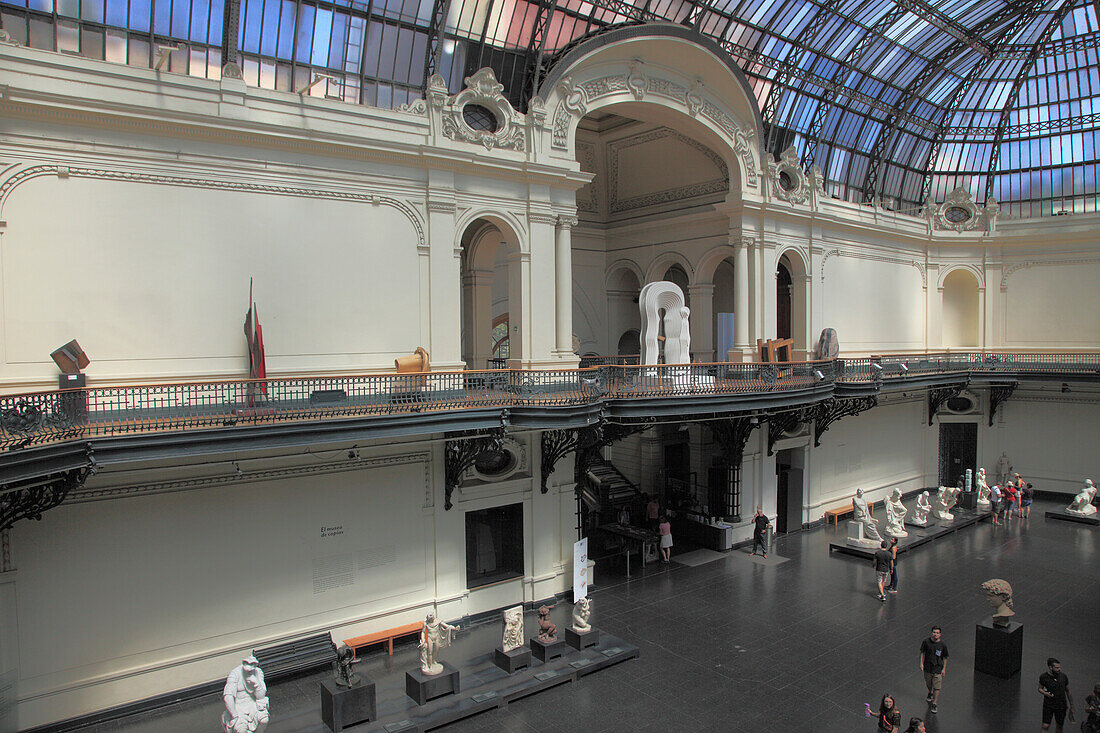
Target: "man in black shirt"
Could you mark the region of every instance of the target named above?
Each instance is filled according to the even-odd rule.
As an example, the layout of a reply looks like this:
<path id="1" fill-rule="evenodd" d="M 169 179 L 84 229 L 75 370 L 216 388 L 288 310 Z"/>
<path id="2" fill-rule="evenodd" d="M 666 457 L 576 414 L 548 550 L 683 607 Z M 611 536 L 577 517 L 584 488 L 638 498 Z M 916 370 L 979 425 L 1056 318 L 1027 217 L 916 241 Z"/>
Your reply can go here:
<path id="1" fill-rule="evenodd" d="M 884 539 L 880 544 L 880 549 L 876 551 L 873 560 L 876 575 L 878 590 L 878 594 L 877 598 L 881 601 L 886 601 L 884 586 L 887 577 L 891 571 L 893 558 L 891 553 L 887 550 L 888 544 Z"/>
<path id="2" fill-rule="evenodd" d="M 942 632 L 941 627 L 935 626 L 931 630 L 930 638 L 923 641 L 920 650 L 920 667 L 924 677 L 928 691 L 927 700 L 930 704 L 930 713 L 938 713 L 938 699 L 942 686 L 942 681 L 946 673 L 946 662 L 948 655 L 947 645 L 941 640 Z"/>
<path id="3" fill-rule="evenodd" d="M 764 558 L 767 558 L 767 541 L 766 532 L 770 521 L 762 511 L 761 507 L 757 507 L 756 513 L 753 519 L 755 526 L 753 537 L 753 548 L 752 555 L 756 555 L 758 545 Z"/>
<path id="4" fill-rule="evenodd" d="M 1052 719 L 1056 722 L 1056 730 L 1061 733 L 1068 709 L 1070 722 L 1074 722 L 1074 709 L 1072 696 L 1068 688 L 1068 678 L 1061 670 L 1060 662 L 1054 658 L 1049 658 L 1047 662 L 1048 672 L 1040 675 L 1038 691 L 1044 696 L 1042 715 L 1042 731 L 1048 730 Z"/>

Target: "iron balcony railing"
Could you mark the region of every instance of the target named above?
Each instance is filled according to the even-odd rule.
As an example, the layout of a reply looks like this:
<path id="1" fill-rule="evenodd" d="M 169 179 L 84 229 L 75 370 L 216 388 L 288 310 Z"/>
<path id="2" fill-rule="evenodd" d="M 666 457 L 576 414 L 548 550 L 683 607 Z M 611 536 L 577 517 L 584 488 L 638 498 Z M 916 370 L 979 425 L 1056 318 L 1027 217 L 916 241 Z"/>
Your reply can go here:
<path id="1" fill-rule="evenodd" d="M 229 381 L 138 386 L 95 387 L 0 396 L 0 450 L 65 441 L 131 434 L 181 431 L 240 425 L 254 425 L 479 408 L 526 406 L 558 407 L 588 405 L 601 400 L 767 393 L 803 390 L 813 385 L 862 384 L 905 379 L 908 375 L 995 374 L 1016 375 L 1052 373 L 1062 375 L 1100 374 L 1100 352 L 1028 353 L 980 352 L 904 355 L 775 364 L 739 364 L 641 365 L 615 362 L 616 356 L 602 365 L 560 370 L 494 370 Z"/>

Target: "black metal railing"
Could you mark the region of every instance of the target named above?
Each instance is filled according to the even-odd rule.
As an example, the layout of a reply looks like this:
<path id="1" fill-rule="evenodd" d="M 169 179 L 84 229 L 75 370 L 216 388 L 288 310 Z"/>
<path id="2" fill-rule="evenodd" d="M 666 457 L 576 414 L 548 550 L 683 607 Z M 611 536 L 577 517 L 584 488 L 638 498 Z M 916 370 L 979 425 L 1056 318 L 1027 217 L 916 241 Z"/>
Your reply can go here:
<path id="1" fill-rule="evenodd" d="M 0 450 L 65 441 L 130 434 L 181 431 L 248 424 L 253 425 L 508 406 L 579 406 L 610 399 L 773 393 L 800 390 L 816 385 L 889 382 L 917 375 L 1004 375 L 1008 377 L 1050 374 L 1100 376 L 1100 352 L 955 352 L 877 356 L 812 362 L 642 365 L 615 362 L 632 357 L 608 357 L 604 364 L 575 369 L 543 370 L 493 370 L 344 376 L 103 387 L 0 396 Z"/>

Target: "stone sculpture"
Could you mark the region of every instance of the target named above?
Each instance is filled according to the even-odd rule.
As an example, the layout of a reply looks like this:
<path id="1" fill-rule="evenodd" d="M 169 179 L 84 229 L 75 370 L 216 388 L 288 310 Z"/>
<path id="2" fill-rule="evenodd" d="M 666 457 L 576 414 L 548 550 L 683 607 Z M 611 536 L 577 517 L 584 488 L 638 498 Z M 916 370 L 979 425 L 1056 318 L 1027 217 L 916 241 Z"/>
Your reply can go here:
<path id="1" fill-rule="evenodd" d="M 556 625 L 550 621 L 549 616 L 551 609 L 543 604 L 538 610 L 538 620 L 539 628 L 538 639 L 545 643 L 551 643 L 556 641 Z"/>
<path id="2" fill-rule="evenodd" d="M 222 714 L 222 722 L 224 733 L 263 733 L 269 723 L 268 701 L 267 692 L 263 674 L 255 657 L 250 655 L 242 660 L 241 664 L 233 669 L 227 677 L 223 692 L 223 699 L 226 709 Z"/>
<path id="3" fill-rule="evenodd" d="M 589 622 L 591 611 L 590 599 L 586 597 L 579 600 L 573 607 L 572 620 L 572 630 L 578 633 L 585 633 L 591 630 L 591 626 Z"/>
<path id="4" fill-rule="evenodd" d="M 993 609 L 992 619 L 994 626 L 1004 627 L 1008 626 L 1011 619 L 1015 614 L 1014 610 L 1013 593 L 1011 585 L 1007 581 L 1000 579 L 991 579 L 981 584 L 981 588 L 986 594 L 988 602 Z"/>
<path id="5" fill-rule="evenodd" d="M 503 631 L 502 652 L 508 652 L 524 645 L 523 634 L 523 610 L 522 606 L 517 606 L 503 611 Z"/>
<path id="6" fill-rule="evenodd" d="M 832 359 L 837 358 L 839 351 L 839 344 L 836 331 L 831 328 L 825 328 L 821 332 L 815 354 L 815 359 L 820 360 Z"/>
<path id="7" fill-rule="evenodd" d="M 890 536 L 898 538 L 903 538 L 908 536 L 908 532 L 904 530 L 904 519 L 908 511 L 902 502 L 901 492 L 900 488 L 894 488 L 885 503 L 886 515 L 886 522 L 885 533 Z"/>
<path id="8" fill-rule="evenodd" d="M 940 487 L 938 493 L 937 500 L 933 509 L 933 516 L 942 521 L 950 521 L 954 519 L 954 515 L 949 511 L 954 507 L 961 490 L 956 487 Z"/>
<path id="9" fill-rule="evenodd" d="M 420 662 L 421 672 L 426 675 L 438 675 L 444 671 L 443 665 L 437 661 L 438 650 L 450 646 L 453 638 L 453 633 L 460 630 L 460 626 L 453 626 L 437 618 L 433 612 L 428 612 L 421 634 L 420 649 Z"/>
<path id="10" fill-rule="evenodd" d="M 996 464 L 997 472 L 997 484 L 1003 486 L 1007 481 L 1013 466 L 1005 451 L 1001 455 L 997 460 Z"/>
<path id="11" fill-rule="evenodd" d="M 335 676 L 337 685 L 343 687 L 353 687 L 357 685 L 362 681 L 360 676 L 352 672 L 352 667 L 362 661 L 354 656 L 354 650 L 345 645 L 341 644 L 337 649 L 337 660 L 335 664 Z"/>
<path id="12" fill-rule="evenodd" d="M 690 364 L 690 347 L 689 312 L 682 290 L 676 284 L 668 281 L 660 281 L 646 284 L 639 294 L 639 306 L 641 318 L 641 365 L 658 364 L 661 351 L 659 339 L 660 323 L 664 322 L 664 334 L 663 351 L 665 364 Z M 665 311 L 662 319 L 659 311 Z"/>
<path id="13" fill-rule="evenodd" d="M 981 510 L 988 510 L 991 508 L 990 497 L 991 490 L 987 482 L 986 476 L 986 472 L 984 468 L 978 468 L 977 486 L 978 490 L 977 507 Z"/>
<path id="14" fill-rule="evenodd" d="M 932 509 L 928 491 L 924 491 L 918 496 L 917 504 L 912 517 L 909 521 L 910 524 L 923 527 L 928 525 L 929 521 L 928 517 Z"/>
<path id="15" fill-rule="evenodd" d="M 1097 492 L 1097 488 L 1091 479 L 1086 479 L 1086 485 L 1066 509 L 1067 512 L 1083 516 L 1090 516 L 1097 513 L 1097 507 L 1092 503 L 1095 498 Z"/>
<path id="16" fill-rule="evenodd" d="M 853 500 L 853 518 L 848 522 L 849 534 L 847 540 L 847 544 L 852 546 L 870 548 L 877 548 L 882 540 L 877 527 L 877 521 L 871 517 L 866 501 L 863 497 L 863 489 L 857 489 L 856 495 Z"/>

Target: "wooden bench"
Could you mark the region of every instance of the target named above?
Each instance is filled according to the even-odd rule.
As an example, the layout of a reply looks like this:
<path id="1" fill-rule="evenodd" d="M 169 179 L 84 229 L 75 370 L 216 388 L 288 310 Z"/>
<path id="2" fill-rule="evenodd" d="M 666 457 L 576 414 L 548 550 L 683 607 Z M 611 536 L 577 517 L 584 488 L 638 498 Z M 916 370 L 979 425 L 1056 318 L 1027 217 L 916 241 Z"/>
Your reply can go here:
<path id="1" fill-rule="evenodd" d="M 329 665 L 336 661 L 336 649 L 329 633 L 324 633 L 299 639 L 286 643 L 253 651 L 266 680 L 272 680 Z"/>
<path id="2" fill-rule="evenodd" d="M 854 510 L 852 504 L 850 504 L 828 510 L 823 513 L 827 524 L 832 520 L 835 527 L 838 527 L 839 519 L 853 513 Z M 867 509 L 873 518 L 873 505 L 869 504 Z"/>
<path id="3" fill-rule="evenodd" d="M 359 649 L 381 642 L 387 642 L 388 655 L 393 655 L 393 641 L 397 638 L 414 634 L 419 634 L 422 628 L 423 622 L 417 622 L 405 625 L 344 640 L 344 644 L 358 653 Z"/>

